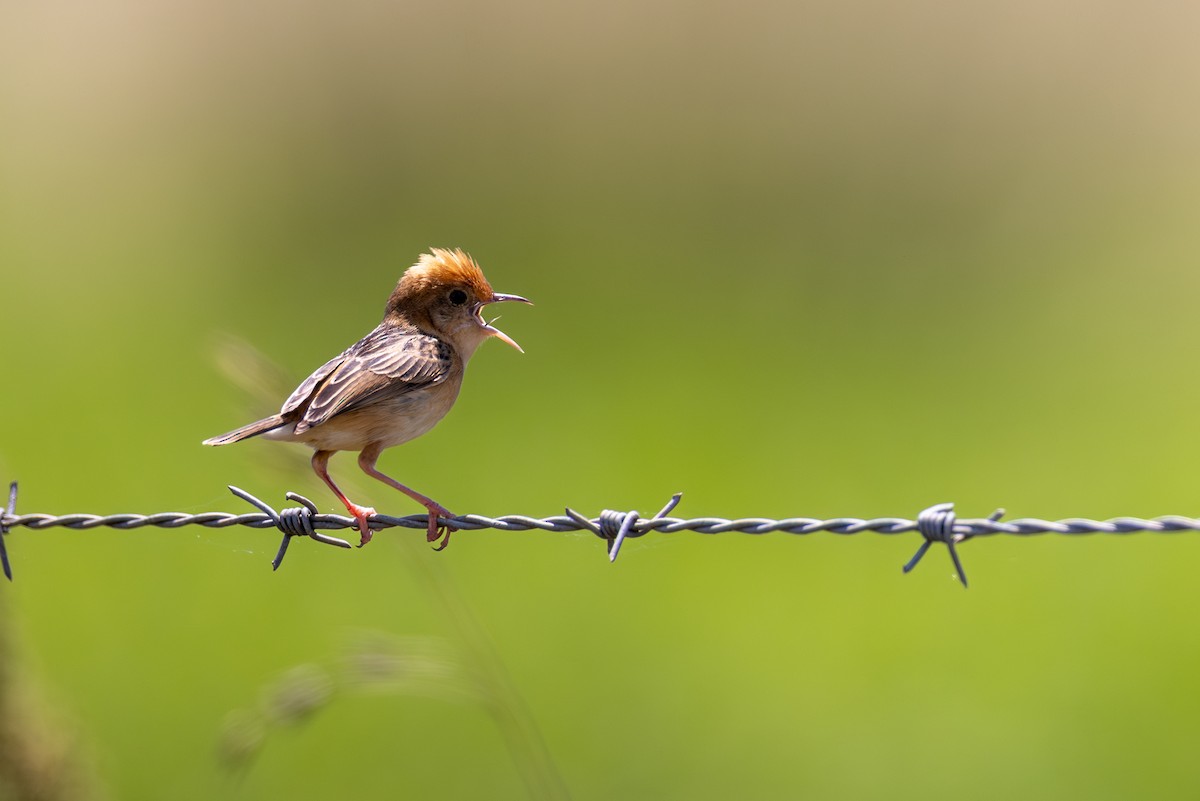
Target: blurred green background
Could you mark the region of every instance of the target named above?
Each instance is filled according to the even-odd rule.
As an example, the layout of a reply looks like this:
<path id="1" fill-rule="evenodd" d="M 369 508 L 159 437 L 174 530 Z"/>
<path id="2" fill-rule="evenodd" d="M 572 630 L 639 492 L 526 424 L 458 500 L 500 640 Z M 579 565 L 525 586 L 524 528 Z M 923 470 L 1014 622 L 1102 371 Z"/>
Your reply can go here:
<path id="1" fill-rule="evenodd" d="M 530 296 L 538 306 L 505 308 L 501 325 L 527 352 L 484 346 L 450 417 L 427 437 L 386 453 L 380 467 L 460 513 L 546 515 L 611 508 L 652 511 L 681 489 L 680 516 L 912 516 L 931 503 L 954 501 L 961 516 L 1103 517 L 1197 512 L 1197 292 L 1200 288 L 1200 11 L 1183 3 L 552 3 L 51 2 L 0 5 L 1 479 L 21 479 L 21 512 L 249 511 L 224 489 L 233 482 L 281 506 L 289 489 L 341 510 L 306 468 L 306 450 L 264 441 L 208 450 L 199 441 L 273 410 L 297 381 L 374 326 L 396 278 L 429 245 L 469 249 L 498 290 Z M 64 798 L 552 798 L 558 781 L 577 799 L 1195 797 L 1200 639 L 1193 625 L 1200 540 L 1191 536 L 991 538 L 961 547 L 972 589 L 957 586 L 943 548 L 902 576 L 918 536 L 659 535 L 629 542 L 615 566 L 590 534 L 461 532 L 446 553 L 432 554 L 417 533 L 391 532 L 350 553 L 299 542 L 275 575 L 273 532 L 195 529 L 13 533 L 16 582 L 3 588 L 5 758 L 13 797 L 34 786 Z M 398 516 L 421 511 L 338 456 L 331 465 L 361 501 Z M 386 665 L 378 681 L 353 667 L 364 659 Z"/>

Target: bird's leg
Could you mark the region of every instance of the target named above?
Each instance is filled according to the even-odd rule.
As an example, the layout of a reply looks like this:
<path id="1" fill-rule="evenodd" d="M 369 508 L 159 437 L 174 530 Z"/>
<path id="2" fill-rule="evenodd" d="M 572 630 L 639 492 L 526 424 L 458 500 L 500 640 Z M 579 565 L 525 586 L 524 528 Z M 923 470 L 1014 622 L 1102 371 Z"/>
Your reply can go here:
<path id="1" fill-rule="evenodd" d="M 374 478 L 399 490 L 425 507 L 428 515 L 427 542 L 436 542 L 442 540 L 435 550 L 443 550 L 448 544 L 450 534 L 457 529 L 450 525 L 438 526 L 438 518 L 453 518 L 454 514 L 430 498 L 404 485 L 376 469 L 376 461 L 382 449 L 371 444 L 361 452 L 358 461 L 362 470 Z"/>
<path id="2" fill-rule="evenodd" d="M 335 451 L 319 450 L 314 453 L 312 460 L 312 466 L 317 475 L 322 479 L 345 506 L 357 523 L 361 536 L 359 548 L 368 543 L 372 538 L 372 532 L 369 526 L 368 518 L 376 513 L 375 508 L 356 505 L 350 501 L 331 479 L 327 469 L 328 460 Z"/>

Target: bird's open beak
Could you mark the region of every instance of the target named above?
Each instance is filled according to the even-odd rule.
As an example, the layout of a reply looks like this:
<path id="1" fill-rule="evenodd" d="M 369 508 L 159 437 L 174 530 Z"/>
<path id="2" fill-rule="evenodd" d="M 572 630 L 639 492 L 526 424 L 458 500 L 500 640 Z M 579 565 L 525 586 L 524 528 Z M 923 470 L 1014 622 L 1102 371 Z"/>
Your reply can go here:
<path id="1" fill-rule="evenodd" d="M 511 338 L 485 321 L 482 316 L 482 309 L 487 305 L 498 302 L 515 301 L 533 305 L 531 301 L 521 296 L 509 294 L 494 293 L 490 300 L 483 302 L 477 303 L 474 310 L 477 322 L 489 335 L 497 338 L 519 351 L 523 353 L 523 349 Z"/>

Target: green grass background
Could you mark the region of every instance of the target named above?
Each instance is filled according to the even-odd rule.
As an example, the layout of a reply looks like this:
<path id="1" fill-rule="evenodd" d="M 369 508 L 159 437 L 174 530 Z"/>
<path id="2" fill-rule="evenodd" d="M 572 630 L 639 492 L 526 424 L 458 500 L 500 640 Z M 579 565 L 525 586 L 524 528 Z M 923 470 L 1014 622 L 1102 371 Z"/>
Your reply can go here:
<path id="1" fill-rule="evenodd" d="M 648 514 L 681 489 L 680 516 L 912 516 L 931 503 L 954 501 L 961 516 L 1093 517 L 1196 513 L 1200 171 L 1200 16 L 1185 4 L 1006 3 L 431 3 L 51 3 L 0 8 L 0 479 L 21 479 L 20 512 L 245 511 L 223 488 L 233 482 L 279 505 L 290 488 L 339 509 L 306 469 L 303 450 L 264 441 L 211 451 L 198 442 L 273 409 L 295 382 L 374 326 L 397 276 L 429 245 L 468 248 L 499 290 L 527 295 L 538 305 L 505 309 L 501 325 L 527 353 L 488 344 L 476 356 L 457 407 L 431 435 L 385 454 L 381 467 L 460 513 L 545 515 L 636 508 Z M 296 542 L 282 571 L 270 573 L 275 533 L 191 528 L 124 532 L 15 531 L 8 539 L 17 581 L 0 589 L 11 693 L 24 709 L 16 736 L 32 754 L 57 754 L 81 776 L 67 794 L 104 798 L 525 798 L 529 755 L 510 756 L 506 700 L 455 700 L 475 676 L 515 692 L 576 799 L 1195 797 L 1200 640 L 1194 622 L 1200 542 L 1192 535 L 982 540 L 960 548 L 973 587 L 962 591 L 941 548 L 905 577 L 918 536 L 650 536 L 627 544 L 615 566 L 590 534 L 461 532 L 441 555 L 395 531 L 352 553 Z M 365 632 L 443 654 L 451 674 L 426 686 L 362 687 L 336 683 L 347 648 Z M 305 664 L 334 678 L 335 691 L 301 722 L 273 724 L 236 771 L 218 758 L 237 715 L 257 717 L 288 672 Z M 252 387 L 229 378 L 230 341 L 250 343 L 278 368 Z M 357 498 L 395 515 L 420 511 L 384 486 L 356 480 Z M 356 472 L 343 454 L 334 476 Z"/>

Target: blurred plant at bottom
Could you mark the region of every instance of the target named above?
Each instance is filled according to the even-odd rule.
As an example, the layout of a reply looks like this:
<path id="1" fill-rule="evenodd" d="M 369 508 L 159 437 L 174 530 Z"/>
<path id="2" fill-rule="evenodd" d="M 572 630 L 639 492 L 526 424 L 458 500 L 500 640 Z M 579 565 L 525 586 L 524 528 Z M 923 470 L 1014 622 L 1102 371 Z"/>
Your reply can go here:
<path id="1" fill-rule="evenodd" d="M 30 683 L 28 672 L 22 669 L 20 659 L 13 644 L 10 615 L 7 609 L 0 609 L 0 799 L 19 799 L 23 801 L 62 801 L 95 798 L 101 796 L 85 749 L 71 725 L 53 710 Z"/>
<path id="2" fill-rule="evenodd" d="M 357 636 L 333 666 L 313 662 L 293 666 L 264 688 L 256 707 L 231 711 L 222 728 L 218 750 L 222 762 L 231 769 L 243 768 L 264 748 L 272 730 L 303 725 L 321 710 L 343 697 L 379 693 L 437 698 L 448 701 L 488 704 L 488 692 L 454 656 L 452 647 L 446 641 L 429 637 L 401 637 L 371 631 Z"/>

